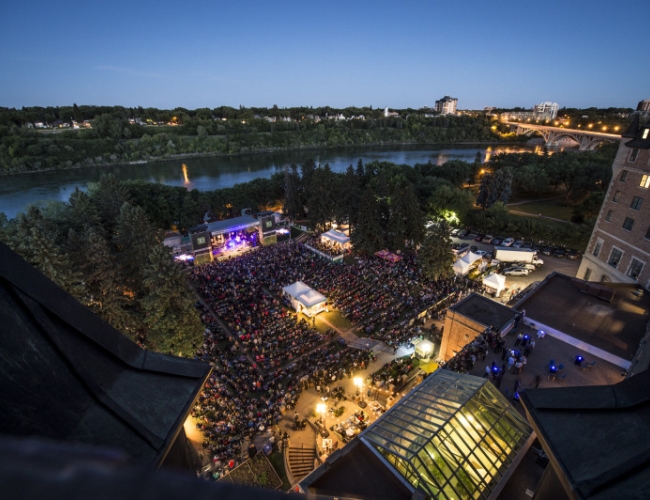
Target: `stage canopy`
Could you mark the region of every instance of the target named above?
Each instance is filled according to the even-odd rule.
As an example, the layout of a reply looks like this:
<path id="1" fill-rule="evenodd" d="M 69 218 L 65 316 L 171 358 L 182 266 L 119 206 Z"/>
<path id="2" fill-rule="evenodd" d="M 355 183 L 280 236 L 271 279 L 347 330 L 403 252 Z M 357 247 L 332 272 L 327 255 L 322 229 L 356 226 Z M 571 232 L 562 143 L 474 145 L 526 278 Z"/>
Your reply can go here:
<path id="1" fill-rule="evenodd" d="M 285 296 L 291 303 L 293 308 L 298 312 L 302 312 L 308 316 L 312 316 L 324 310 L 325 305 L 327 300 L 325 296 L 314 290 L 302 282 L 298 281 L 290 285 L 282 288 Z"/>
<path id="2" fill-rule="evenodd" d="M 482 282 L 484 286 L 491 288 L 496 290 L 496 296 L 498 297 L 505 287 L 506 276 L 493 273 L 483 278 Z"/>
<path id="3" fill-rule="evenodd" d="M 394 263 L 402 259 L 402 257 L 393 253 L 392 253 L 387 250 L 382 250 L 375 253 L 376 256 L 384 259 Z"/>
<path id="4" fill-rule="evenodd" d="M 350 238 L 343 233 L 335 230 L 331 229 L 326 232 L 321 234 L 321 243 L 337 243 L 347 249 L 350 245 Z"/>
<path id="5" fill-rule="evenodd" d="M 481 259 L 481 256 L 477 255 L 472 252 L 468 252 L 466 255 L 454 262 L 453 267 L 454 271 L 457 275 L 464 276 L 468 273 L 471 267 L 477 260 Z"/>

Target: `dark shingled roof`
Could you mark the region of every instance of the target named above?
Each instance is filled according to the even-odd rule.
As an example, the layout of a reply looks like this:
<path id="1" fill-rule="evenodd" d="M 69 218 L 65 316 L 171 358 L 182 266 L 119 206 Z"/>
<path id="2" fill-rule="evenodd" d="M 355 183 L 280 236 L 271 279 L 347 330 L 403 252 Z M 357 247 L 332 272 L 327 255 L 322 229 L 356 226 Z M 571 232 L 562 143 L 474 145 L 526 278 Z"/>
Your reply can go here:
<path id="1" fill-rule="evenodd" d="M 397 500 L 402 499 L 411 499 L 414 495 L 382 461 L 367 447 L 358 439 L 354 439 L 342 449 L 331 455 L 321 467 L 301 481 L 301 487 L 309 494 L 366 499 L 388 498 Z"/>
<path id="2" fill-rule="evenodd" d="M 529 389 L 520 395 L 531 423 L 545 446 L 553 464 L 567 489 L 576 493 L 578 498 L 601 499 L 617 498 L 626 499 L 647 498 L 650 485 L 650 372 L 646 371 L 612 386 L 571 387 L 563 388 Z"/>
<path id="3" fill-rule="evenodd" d="M 650 121 L 644 125 L 641 125 L 639 115 L 637 114 L 628 128 L 622 136 L 623 137 L 633 139 L 624 144 L 627 148 L 650 149 L 650 135 L 643 140 L 643 130 L 650 128 Z"/>
<path id="4" fill-rule="evenodd" d="M 501 329 L 507 325 L 510 321 L 514 320 L 518 313 L 510 308 L 483 296 L 473 292 L 469 296 L 450 308 L 452 310 L 487 327 L 492 326 Z"/>
<path id="5" fill-rule="evenodd" d="M 202 362 L 165 355 L 143 350 L 37 271 L 6 246 L 0 242 L 0 391 L 2 395 L 2 410 L 0 414 L 0 434 L 19 436 L 39 436 L 43 438 L 119 448 L 123 450 L 137 462 L 160 466 L 180 430 L 192 404 L 211 370 L 210 366 Z"/>

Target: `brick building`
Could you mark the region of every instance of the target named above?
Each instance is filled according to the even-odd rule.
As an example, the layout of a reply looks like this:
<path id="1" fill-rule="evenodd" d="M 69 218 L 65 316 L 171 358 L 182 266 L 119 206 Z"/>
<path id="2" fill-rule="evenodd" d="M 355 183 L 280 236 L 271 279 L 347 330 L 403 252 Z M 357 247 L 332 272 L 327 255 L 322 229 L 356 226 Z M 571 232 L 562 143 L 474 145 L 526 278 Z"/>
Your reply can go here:
<path id="1" fill-rule="evenodd" d="M 512 329 L 519 313 L 508 307 L 476 293 L 472 293 L 467 297 L 447 310 L 439 358 L 441 360 L 447 361 L 459 352 L 478 335 L 482 333 L 489 327 L 495 327 L 503 336 Z"/>
<path id="2" fill-rule="evenodd" d="M 613 165 L 613 176 L 591 237 L 577 274 L 578 278 L 590 281 L 597 281 L 627 283 L 637 283 L 650 291 L 650 122 L 642 125 L 638 114 L 627 130 L 623 135 Z"/>

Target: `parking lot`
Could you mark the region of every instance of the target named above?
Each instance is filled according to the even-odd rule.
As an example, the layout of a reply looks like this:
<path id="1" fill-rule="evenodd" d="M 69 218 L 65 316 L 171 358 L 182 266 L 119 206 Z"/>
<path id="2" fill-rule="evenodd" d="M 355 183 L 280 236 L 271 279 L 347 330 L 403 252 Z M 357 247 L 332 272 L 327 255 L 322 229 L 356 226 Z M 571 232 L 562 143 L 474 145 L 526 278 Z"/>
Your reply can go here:
<path id="1" fill-rule="evenodd" d="M 544 265 L 539 267 L 526 276 L 506 276 L 506 287 L 508 291 L 516 288 L 522 291 L 532 283 L 541 281 L 548 275 L 553 272 L 558 272 L 570 276 L 576 276 L 581 259 L 571 260 L 567 258 L 560 258 L 544 255 L 538 251 L 539 258 L 544 261 Z M 464 238 L 451 237 L 452 243 L 466 243 L 470 246 L 476 246 L 479 250 L 483 250 L 487 252 L 493 252 L 494 245 L 475 241 L 476 233 L 468 235 Z M 509 292 L 503 292 L 501 298 L 505 303 L 510 297 Z"/>

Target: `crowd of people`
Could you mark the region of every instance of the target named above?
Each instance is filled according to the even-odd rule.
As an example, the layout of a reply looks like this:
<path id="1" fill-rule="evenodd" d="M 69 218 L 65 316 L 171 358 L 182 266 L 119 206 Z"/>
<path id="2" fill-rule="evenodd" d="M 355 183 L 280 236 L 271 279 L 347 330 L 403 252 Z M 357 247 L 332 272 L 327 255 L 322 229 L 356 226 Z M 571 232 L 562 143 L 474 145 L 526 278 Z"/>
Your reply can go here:
<path id="1" fill-rule="evenodd" d="M 332 257 L 350 253 L 349 248 L 346 248 L 342 245 L 336 242 L 331 240 L 327 240 L 323 241 L 320 236 L 314 236 L 310 238 L 304 243 L 312 248 Z"/>
<path id="2" fill-rule="evenodd" d="M 408 327 L 415 315 L 428 309 L 428 315 L 440 313 L 441 308 L 455 303 L 477 287 L 469 280 L 454 278 L 436 281 L 424 279 L 414 258 L 407 256 L 397 263 L 390 263 L 373 256 L 355 259 L 355 264 L 335 264 L 311 251 L 302 243 L 289 242 L 269 247 L 259 247 L 229 260 L 216 262 L 191 269 L 190 275 L 198 292 L 207 306 L 197 304 L 206 327 L 204 343 L 197 351 L 197 357 L 211 363 L 214 369 L 193 412 L 205 437 L 205 446 L 215 460 L 223 462 L 243 456 L 249 441 L 256 432 L 273 426 L 281 420 L 284 413 L 294 407 L 302 390 L 312 387 L 321 392 L 339 380 L 365 368 L 373 359 L 372 353 L 342 345 L 336 340 L 334 329 L 321 334 L 307 321 L 291 311 L 282 296 L 282 288 L 300 280 L 326 296 L 330 304 L 369 335 L 395 346 L 422 333 L 418 324 Z M 372 382 L 387 383 L 381 373 Z M 409 369 L 400 365 L 399 370 Z"/>

